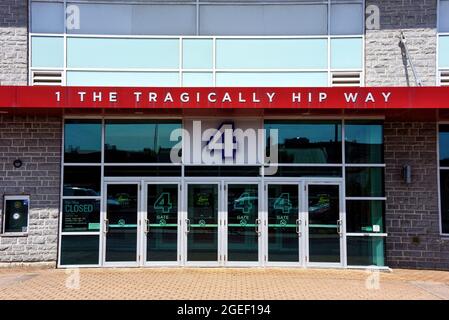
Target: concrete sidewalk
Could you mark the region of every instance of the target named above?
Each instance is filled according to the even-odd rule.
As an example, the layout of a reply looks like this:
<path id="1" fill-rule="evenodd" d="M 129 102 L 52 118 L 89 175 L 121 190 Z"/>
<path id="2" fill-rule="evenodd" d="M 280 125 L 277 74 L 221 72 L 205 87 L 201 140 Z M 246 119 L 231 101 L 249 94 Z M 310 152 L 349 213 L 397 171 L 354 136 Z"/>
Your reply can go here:
<path id="1" fill-rule="evenodd" d="M 391 273 L 354 270 L 294 269 L 275 268 L 257 269 L 184 268 L 168 269 L 72 269 L 68 270 L 58 269 L 16 268 L 11 269 L 0 269 L 0 299 L 172 299 L 216 299 L 220 300 L 233 299 L 240 300 L 263 299 L 437 299 L 449 299 L 449 272 L 435 271 L 395 270 Z"/>

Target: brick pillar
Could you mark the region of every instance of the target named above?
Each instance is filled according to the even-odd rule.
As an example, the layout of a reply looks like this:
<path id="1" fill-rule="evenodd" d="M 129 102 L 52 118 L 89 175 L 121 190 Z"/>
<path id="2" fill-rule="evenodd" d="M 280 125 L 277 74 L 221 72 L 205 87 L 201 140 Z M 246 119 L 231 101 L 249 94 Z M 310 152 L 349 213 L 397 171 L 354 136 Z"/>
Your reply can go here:
<path id="1" fill-rule="evenodd" d="M 57 257 L 58 220 L 60 192 L 60 172 L 62 128 L 62 118 L 49 116 L 13 116 L 0 114 L 0 198 L 5 194 L 25 194 L 30 195 L 30 205 L 29 228 L 28 236 L 22 237 L 10 237 L 0 236 L 0 263 L 11 262 L 21 263 L 34 262 L 55 262 Z M 12 162 L 16 159 L 21 159 L 24 165 L 20 168 L 15 169 Z M 0 214 L 3 206 L 3 202 L 0 206 Z"/>
<path id="2" fill-rule="evenodd" d="M 386 205 L 386 232 L 388 233 L 386 251 L 387 265 L 391 267 L 444 269 L 449 270 L 449 239 L 444 239 L 439 233 L 438 185 L 437 166 L 437 128 L 435 122 L 392 122 L 386 121 L 384 132 L 386 173 L 385 177 Z M 401 167 L 406 164 L 412 167 L 412 184 L 406 184 L 403 180 Z"/>

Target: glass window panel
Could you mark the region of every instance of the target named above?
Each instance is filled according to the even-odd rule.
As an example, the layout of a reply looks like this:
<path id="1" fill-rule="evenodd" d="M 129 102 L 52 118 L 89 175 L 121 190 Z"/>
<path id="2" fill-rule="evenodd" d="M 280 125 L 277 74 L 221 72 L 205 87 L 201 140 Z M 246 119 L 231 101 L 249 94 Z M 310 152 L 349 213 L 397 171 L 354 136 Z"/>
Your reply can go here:
<path id="1" fill-rule="evenodd" d="M 61 254 L 60 261 L 61 265 L 95 265 L 99 264 L 99 235 L 75 235 L 63 235 L 61 238 Z"/>
<path id="2" fill-rule="evenodd" d="M 299 245 L 297 227 L 299 216 L 298 184 L 270 185 L 268 187 L 268 261 L 299 262 Z"/>
<path id="3" fill-rule="evenodd" d="M 147 246 L 147 261 L 178 261 L 177 251 L 178 247 L 177 243 L 178 231 L 178 184 L 148 184 L 147 195 L 147 217 L 148 221 Z"/>
<path id="4" fill-rule="evenodd" d="M 218 184 L 204 184 L 192 185 L 187 185 L 188 190 L 187 195 L 187 215 L 189 222 L 187 237 L 187 261 L 218 261 Z"/>
<path id="5" fill-rule="evenodd" d="M 440 16 L 439 17 L 439 31 L 442 32 L 449 32 L 449 1 L 447 0 L 442 0 L 440 1 L 439 12 Z"/>
<path id="6" fill-rule="evenodd" d="M 328 53 L 327 47 L 328 43 L 326 39 L 216 39 L 216 50 L 217 68 L 222 69 L 290 69 L 294 68 L 315 69 L 326 69 L 328 65 L 327 60 Z"/>
<path id="7" fill-rule="evenodd" d="M 31 40 L 31 51 L 32 67 L 60 68 L 63 68 L 64 64 L 64 39 L 60 37 L 39 37 L 33 36 Z"/>
<path id="8" fill-rule="evenodd" d="M 30 199 L 5 199 L 4 204 L 4 212 L 3 214 L 4 224 L 3 233 L 26 233 L 28 230 L 29 201 Z"/>
<path id="9" fill-rule="evenodd" d="M 258 247 L 259 237 L 255 230 L 257 226 L 259 206 L 258 191 L 258 184 L 248 185 L 229 184 L 227 187 L 227 212 L 228 216 L 227 231 L 228 261 L 258 261 Z"/>
<path id="10" fill-rule="evenodd" d="M 249 72 L 217 72 L 216 77 L 216 86 L 219 87 L 292 87 L 324 87 L 328 86 L 328 76 L 327 72 L 262 72 L 253 73 Z"/>
<path id="11" fill-rule="evenodd" d="M 448 166 L 449 168 L 449 125 L 439 125 L 439 156 L 440 166 L 444 166 L 442 167 Z"/>
<path id="12" fill-rule="evenodd" d="M 130 4 L 100 4 L 96 3 L 82 4 L 76 3 L 82 13 L 80 19 L 80 29 L 76 30 L 68 30 L 72 33 L 85 34 L 135 35 L 194 35 L 196 30 L 196 9 L 195 5 L 180 5 L 172 4 L 168 5 Z"/>
<path id="13" fill-rule="evenodd" d="M 269 133 L 269 130 L 278 130 L 278 151 L 279 163 L 342 163 L 341 148 L 341 124 L 338 122 L 311 122 L 305 123 L 290 121 L 265 121 L 265 128 Z M 268 135 L 266 145 L 270 146 L 270 137 Z M 267 149 L 267 154 L 270 152 Z"/>
<path id="14" fill-rule="evenodd" d="M 269 170 L 265 169 L 265 176 L 286 177 L 342 177 L 342 167 L 309 167 L 287 166 L 279 166 L 274 169 L 273 170 L 271 166 Z"/>
<path id="15" fill-rule="evenodd" d="M 64 10 L 63 3 L 34 2 L 31 5 L 31 28 L 32 32 L 37 33 L 64 33 Z"/>
<path id="16" fill-rule="evenodd" d="M 179 67 L 179 39 L 145 39 L 89 38 L 67 38 L 67 63 L 69 68 L 145 68 L 168 69 L 175 69 Z"/>
<path id="17" fill-rule="evenodd" d="M 260 166 L 239 166 L 235 165 L 229 166 L 204 166 L 185 166 L 185 176 L 200 177 L 209 177 L 213 176 L 226 177 L 256 177 L 260 176 Z"/>
<path id="18" fill-rule="evenodd" d="M 346 231 L 350 233 L 385 233 L 383 221 L 385 204 L 384 201 L 372 200 L 350 200 L 346 202 Z"/>
<path id="19" fill-rule="evenodd" d="M 100 200 L 88 199 L 64 199 L 63 202 L 62 215 L 63 213 L 62 224 L 62 232 L 98 232 L 100 229 Z"/>
<path id="20" fill-rule="evenodd" d="M 345 122 L 345 154 L 347 163 L 371 163 L 380 164 L 384 163 L 383 127 L 383 125 L 379 123 L 355 122 Z"/>
<path id="21" fill-rule="evenodd" d="M 173 146 L 179 142 L 170 140 L 170 135 L 173 130 L 181 128 L 181 123 L 177 122 L 168 122 L 164 123 L 161 121 L 156 122 L 146 121 L 108 121 L 105 125 L 105 162 L 126 163 L 135 162 L 133 163 L 171 162 L 170 157 L 170 152 Z"/>
<path id="22" fill-rule="evenodd" d="M 364 13 L 363 4 L 331 4 L 331 34 L 336 35 L 359 35 L 363 34 Z"/>
<path id="23" fill-rule="evenodd" d="M 213 69 L 213 39 L 183 39 L 183 69 Z"/>
<path id="24" fill-rule="evenodd" d="M 296 5 L 282 4 L 284 5 L 253 5 L 249 6 L 241 5 L 200 5 L 200 34 L 203 35 L 320 35 L 327 34 L 327 6 L 322 4 Z"/>
<path id="25" fill-rule="evenodd" d="M 340 38 L 336 39 L 331 39 L 331 69 L 362 69 L 363 49 L 363 42 L 362 38 Z"/>
<path id="26" fill-rule="evenodd" d="M 211 73 L 202 73 L 184 72 L 183 75 L 183 86 L 186 87 L 210 87 L 214 86 L 213 79 L 213 74 Z"/>
<path id="27" fill-rule="evenodd" d="M 449 36 L 439 36 L 439 51 L 438 55 L 439 59 L 439 63 L 438 61 L 439 68 L 449 68 Z"/>
<path id="28" fill-rule="evenodd" d="M 442 233 L 449 234 L 449 170 L 440 170 L 440 190 L 441 196 L 440 194 L 441 200 L 441 215 Z"/>
<path id="29" fill-rule="evenodd" d="M 77 71 L 67 71 L 67 86 L 108 86 L 127 87 L 131 86 L 136 87 L 175 87 L 179 86 L 179 72 L 99 72 Z"/>
<path id="30" fill-rule="evenodd" d="M 384 244 L 385 238 L 381 237 L 355 237 L 347 236 L 347 264 L 351 266 L 385 266 L 384 257 Z"/>
<path id="31" fill-rule="evenodd" d="M 101 162 L 101 135 L 102 129 L 100 120 L 66 120 L 64 128 L 64 163 L 97 163 Z"/>
<path id="32" fill-rule="evenodd" d="M 351 167 L 346 169 L 346 196 L 353 197 L 384 197 L 384 168 L 374 167 L 376 168 L 367 168 Z"/>
<path id="33" fill-rule="evenodd" d="M 111 166 L 105 165 L 104 170 L 104 176 L 117 177 L 169 177 L 167 176 L 180 177 L 181 175 L 181 166 L 160 166 L 156 165 L 146 166 L 116 166 L 118 165 Z"/>
<path id="34" fill-rule="evenodd" d="M 100 196 L 101 184 L 101 166 L 64 166 L 64 183 L 63 196 Z"/>

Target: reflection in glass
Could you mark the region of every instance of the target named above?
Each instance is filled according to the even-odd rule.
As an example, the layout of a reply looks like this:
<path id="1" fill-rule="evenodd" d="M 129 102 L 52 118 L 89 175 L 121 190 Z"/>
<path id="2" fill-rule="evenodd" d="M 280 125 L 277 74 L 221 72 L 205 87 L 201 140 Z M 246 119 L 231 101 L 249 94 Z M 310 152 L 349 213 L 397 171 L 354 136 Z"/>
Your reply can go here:
<path id="1" fill-rule="evenodd" d="M 97 163 L 101 162 L 101 120 L 66 120 L 64 128 L 64 163 Z"/>
<path id="2" fill-rule="evenodd" d="M 188 184 L 188 195 L 187 204 L 188 208 L 189 230 L 187 242 L 187 261 L 218 261 L 218 184 Z"/>
<path id="3" fill-rule="evenodd" d="M 119 184 L 115 185 L 109 184 L 107 187 L 107 203 L 106 214 L 108 221 L 108 231 L 106 235 L 106 262 L 133 262 L 137 260 L 137 226 L 138 204 L 138 184 Z"/>
<path id="4" fill-rule="evenodd" d="M 446 125 L 439 125 L 439 148 L 440 166 L 447 167 L 449 167 L 449 124 L 444 124 Z"/>
<path id="5" fill-rule="evenodd" d="M 350 197 L 384 197 L 384 168 L 380 167 L 371 167 L 365 168 L 355 167 L 346 168 L 346 195 Z"/>
<path id="6" fill-rule="evenodd" d="M 64 166 L 64 185 L 63 196 L 99 196 L 101 188 L 101 166 Z"/>
<path id="7" fill-rule="evenodd" d="M 62 212 L 63 216 L 62 221 L 62 232 L 95 232 L 100 230 L 100 200 L 88 199 L 63 199 Z"/>
<path id="8" fill-rule="evenodd" d="M 312 122 L 276 121 L 265 121 L 265 130 L 278 129 L 279 145 L 278 143 L 279 157 L 279 163 L 342 163 L 341 148 L 341 124 L 338 122 Z M 270 136 L 267 134 L 267 149 L 270 145 Z M 269 149 L 266 153 L 269 154 Z"/>
<path id="9" fill-rule="evenodd" d="M 152 163 L 161 162 L 166 163 L 170 162 L 170 152 L 172 148 L 179 141 L 170 141 L 170 135 L 173 130 L 181 128 L 180 122 L 146 121 L 111 121 L 105 123 L 105 162 L 112 163 Z"/>
<path id="10" fill-rule="evenodd" d="M 384 257 L 384 245 L 385 237 L 360 237 L 348 236 L 347 239 L 347 261 L 348 265 L 355 266 L 385 266 Z"/>
<path id="11" fill-rule="evenodd" d="M 373 163 L 380 164 L 384 162 L 383 155 L 384 150 L 383 143 L 383 125 L 378 123 L 356 122 L 345 122 L 345 145 L 346 163 Z"/>
<path id="12" fill-rule="evenodd" d="M 440 191 L 441 197 L 441 217 L 442 229 L 442 233 L 448 234 L 449 232 L 449 170 L 440 170 L 440 187 L 441 193 Z"/>
<path id="13" fill-rule="evenodd" d="M 383 216 L 384 214 L 384 201 L 376 200 L 348 200 L 346 203 L 346 231 L 350 233 L 380 233 L 384 232 Z"/>
<path id="14" fill-rule="evenodd" d="M 61 238 L 61 253 L 60 261 L 61 265 L 99 265 L 99 235 L 63 235 Z"/>
<path id="15" fill-rule="evenodd" d="M 227 206 L 228 216 L 228 261 L 258 261 L 258 226 L 257 222 L 258 216 L 258 185 L 228 185 L 228 202 Z"/>
<path id="16" fill-rule="evenodd" d="M 336 263 L 340 262 L 340 246 L 339 223 L 339 215 L 340 211 L 339 200 L 339 185 L 309 185 L 308 190 L 309 242 L 309 262 L 332 262 Z"/>
<path id="17" fill-rule="evenodd" d="M 147 229 L 147 261 L 177 261 L 178 207 L 178 184 L 148 184 L 147 215 L 148 222 Z"/>
<path id="18" fill-rule="evenodd" d="M 298 207 L 298 185 L 268 185 L 268 261 L 273 262 L 299 262 L 299 243 L 297 230 L 298 216 L 299 212 Z"/>

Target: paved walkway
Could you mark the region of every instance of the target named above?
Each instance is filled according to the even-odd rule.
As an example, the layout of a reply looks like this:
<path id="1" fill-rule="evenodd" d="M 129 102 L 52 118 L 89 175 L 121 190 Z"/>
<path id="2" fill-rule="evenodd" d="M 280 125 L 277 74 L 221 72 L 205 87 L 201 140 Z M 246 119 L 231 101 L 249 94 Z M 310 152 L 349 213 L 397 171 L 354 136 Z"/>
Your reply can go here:
<path id="1" fill-rule="evenodd" d="M 0 299 L 187 299 L 217 299 L 221 300 L 232 299 L 244 300 L 259 299 L 280 299 L 284 300 L 295 299 L 449 299 L 449 272 L 431 271 L 397 270 L 391 272 L 371 273 L 367 271 L 351 270 L 293 269 L 270 268 L 264 269 L 196 269 L 187 268 L 171 269 L 81 269 L 74 270 L 35 269 L 13 268 L 15 269 L 0 269 Z"/>

